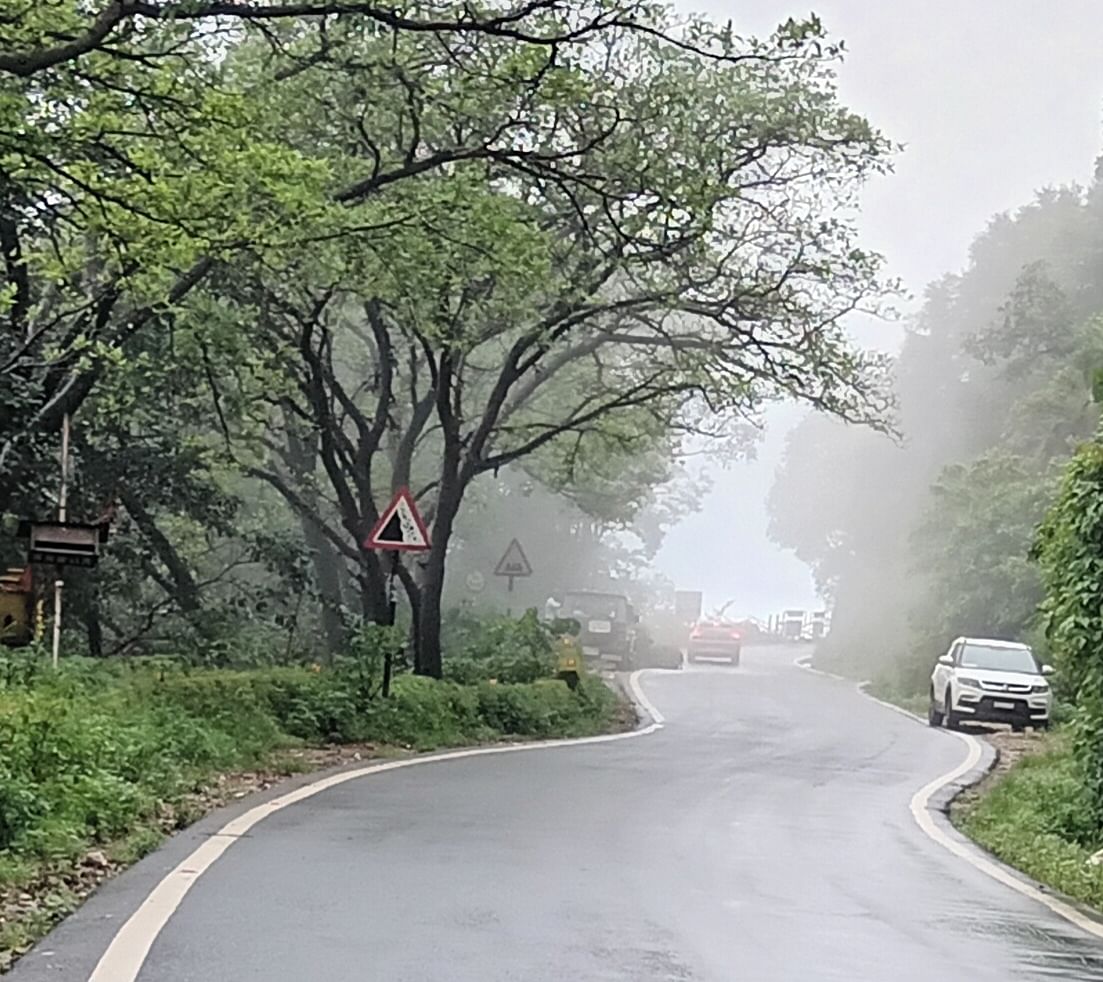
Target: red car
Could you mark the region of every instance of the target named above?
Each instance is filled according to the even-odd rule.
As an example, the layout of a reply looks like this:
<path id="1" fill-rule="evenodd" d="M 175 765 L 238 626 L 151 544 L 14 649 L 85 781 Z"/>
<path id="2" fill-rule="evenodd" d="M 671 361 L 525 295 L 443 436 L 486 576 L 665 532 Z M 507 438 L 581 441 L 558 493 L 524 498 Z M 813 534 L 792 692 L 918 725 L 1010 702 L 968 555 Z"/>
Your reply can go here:
<path id="1" fill-rule="evenodd" d="M 700 621 L 692 629 L 689 640 L 687 653 L 688 661 L 726 662 L 734 666 L 739 666 L 742 642 L 742 634 L 736 626 L 728 622 L 718 621 Z"/>

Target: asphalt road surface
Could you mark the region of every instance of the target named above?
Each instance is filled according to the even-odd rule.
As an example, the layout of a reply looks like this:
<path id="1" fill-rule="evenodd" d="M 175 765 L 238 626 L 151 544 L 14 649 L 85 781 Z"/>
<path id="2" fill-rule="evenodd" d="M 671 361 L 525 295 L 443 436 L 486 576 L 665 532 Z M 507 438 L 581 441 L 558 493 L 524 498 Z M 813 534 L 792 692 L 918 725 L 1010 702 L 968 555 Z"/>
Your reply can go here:
<path id="1" fill-rule="evenodd" d="M 876 705 L 849 686 L 795 669 L 792 649 L 747 650 L 741 669 L 699 667 L 643 676 L 643 690 L 667 718 L 660 732 L 615 742 L 472 758 L 399 770 L 352 781 L 277 813 L 238 841 L 200 878 L 157 938 L 139 978 L 143 982 L 693 982 L 1010 982 L 1014 980 L 1103 980 L 1103 947 L 1038 904 L 993 881 L 924 837 L 908 810 L 916 789 L 961 762 L 963 743 Z M 12 982 L 84 981 L 112 935 L 159 877 L 216 824 L 182 837 L 107 887 L 16 968 Z"/>

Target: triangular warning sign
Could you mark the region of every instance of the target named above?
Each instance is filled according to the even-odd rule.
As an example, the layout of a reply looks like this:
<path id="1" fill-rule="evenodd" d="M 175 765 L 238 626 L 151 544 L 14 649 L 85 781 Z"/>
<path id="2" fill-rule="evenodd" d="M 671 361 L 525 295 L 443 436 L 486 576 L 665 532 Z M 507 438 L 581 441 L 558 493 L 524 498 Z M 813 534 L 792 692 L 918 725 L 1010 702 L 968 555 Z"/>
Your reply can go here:
<path id="1" fill-rule="evenodd" d="M 365 549 L 406 551 L 427 551 L 431 545 L 428 531 L 408 488 L 404 487 L 398 490 L 363 544 Z"/>
<path id="2" fill-rule="evenodd" d="M 527 577 L 532 575 L 532 568 L 518 540 L 513 538 L 496 568 L 495 575 L 512 577 Z"/>

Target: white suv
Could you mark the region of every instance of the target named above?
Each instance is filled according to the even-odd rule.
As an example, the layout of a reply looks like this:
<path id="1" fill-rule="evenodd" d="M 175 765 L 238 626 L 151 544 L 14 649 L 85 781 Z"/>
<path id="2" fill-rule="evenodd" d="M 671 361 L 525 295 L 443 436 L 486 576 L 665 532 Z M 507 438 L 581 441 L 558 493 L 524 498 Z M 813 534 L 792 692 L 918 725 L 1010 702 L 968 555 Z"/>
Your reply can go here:
<path id="1" fill-rule="evenodd" d="M 932 673 L 928 719 L 929 725 L 953 728 L 965 720 L 1010 724 L 1017 732 L 1029 726 L 1042 730 L 1049 727 L 1052 698 L 1049 684 L 1045 677 L 1054 673 L 1049 665 L 1039 665 L 1029 647 L 1020 643 L 978 638 L 958 638 L 938 661 Z"/>

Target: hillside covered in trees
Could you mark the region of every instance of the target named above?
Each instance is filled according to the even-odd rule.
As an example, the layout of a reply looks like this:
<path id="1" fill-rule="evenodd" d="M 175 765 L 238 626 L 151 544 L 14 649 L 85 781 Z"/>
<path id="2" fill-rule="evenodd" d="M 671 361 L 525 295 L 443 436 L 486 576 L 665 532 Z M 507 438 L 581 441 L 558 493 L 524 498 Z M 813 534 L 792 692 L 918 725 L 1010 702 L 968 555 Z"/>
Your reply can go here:
<path id="1" fill-rule="evenodd" d="M 891 371 L 898 403 L 897 439 L 811 416 L 792 433 L 771 497 L 772 537 L 807 561 L 835 607 L 832 635 L 817 656 L 861 675 L 873 674 L 903 693 L 923 693 L 932 663 L 954 637 L 965 634 L 1026 639 L 1045 647 L 1045 623 L 1037 611 L 1044 596 L 1042 570 L 1033 559 L 1039 527 L 1056 498 L 1065 467 L 1080 443 L 1092 437 L 1098 424 L 1098 373 L 1103 357 L 1103 185 L 1048 189 L 1013 214 L 996 216 L 973 243 L 965 270 L 930 284 Z"/>

